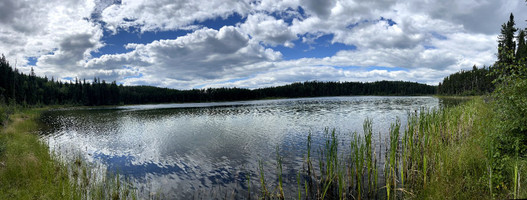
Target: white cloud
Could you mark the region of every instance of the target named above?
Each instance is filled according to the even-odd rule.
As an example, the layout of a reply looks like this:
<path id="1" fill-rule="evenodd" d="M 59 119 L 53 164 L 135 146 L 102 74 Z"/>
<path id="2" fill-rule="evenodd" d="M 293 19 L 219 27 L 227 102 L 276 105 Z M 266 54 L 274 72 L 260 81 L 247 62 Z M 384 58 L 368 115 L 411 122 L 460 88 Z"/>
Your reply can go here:
<path id="1" fill-rule="evenodd" d="M 160 40 L 147 44 L 130 44 L 126 47 L 133 50 L 129 53 L 116 55 L 110 55 L 90 60 L 87 64 L 87 68 L 103 68 L 118 69 L 124 66 L 128 66 L 139 69 L 139 73 L 144 74 L 144 77 L 124 81 L 131 84 L 146 83 L 160 86 L 171 87 L 175 87 L 170 83 L 187 83 L 185 88 L 205 82 L 213 80 L 222 80 L 226 78 L 237 78 L 266 69 L 269 67 L 265 62 L 281 60 L 281 54 L 270 49 L 266 49 L 253 40 L 250 40 L 247 35 L 243 34 L 235 27 L 229 27 L 224 27 L 217 31 L 212 29 L 204 28 L 173 40 Z"/>
<path id="2" fill-rule="evenodd" d="M 381 0 L 377 1 L 359 0 L 283 0 L 239 1 L 233 0 L 211 1 L 198 0 L 194 1 L 172 0 L 153 1 L 143 0 L 122 0 L 121 4 L 117 0 L 59 1 L 25 1 L 5 0 L 0 3 L 0 53 L 4 53 L 11 63 L 16 59 L 20 70 L 28 73 L 28 57 L 38 58 L 35 68 L 36 74 L 58 77 L 90 78 L 95 76 L 128 84 L 148 84 L 165 87 L 186 88 L 220 85 L 256 87 L 308 80 L 338 80 L 361 81 L 385 79 L 417 81 L 436 84 L 444 76 L 462 69 L 469 69 L 473 65 L 488 65 L 494 62 L 500 25 L 508 20 L 509 12 L 515 12 L 517 27 L 525 27 L 525 1 L 510 0 L 500 1 L 485 0 L 479 1 L 417 1 Z M 142 31 L 189 30 L 190 34 L 169 40 L 160 39 L 144 44 L 127 44 L 128 53 L 103 55 L 98 58 L 92 58 L 91 54 L 104 46 L 103 30 L 123 31 L 133 27 Z M 326 34 L 333 35 L 332 42 L 355 46 L 356 50 L 345 50 L 324 58 L 303 58 L 281 61 L 282 53 L 263 47 L 282 45 L 294 48 L 293 42 L 302 42 L 315 47 L 315 39 Z M 210 19 L 225 18 L 236 13 L 243 17 L 235 26 L 227 26 L 217 30 L 203 28 L 195 23 Z M 391 70 L 371 70 L 370 66 L 381 66 Z M 357 70 L 337 68 L 332 66 L 354 66 Z M 394 24 L 380 18 L 393 20 Z"/>
<path id="3" fill-rule="evenodd" d="M 282 45 L 290 47 L 294 46 L 290 41 L 298 38 L 291 30 L 286 23 L 282 19 L 278 20 L 271 16 L 264 14 L 258 13 L 249 15 L 244 23 L 239 26 L 243 31 L 247 33 L 255 39 L 269 45 L 275 46 L 278 45 Z"/>
<path id="4" fill-rule="evenodd" d="M 102 32 L 99 26 L 90 22 L 86 19 L 92 11 L 94 4 L 90 1 L 81 2 L 71 1 L 37 1 L 33 2 L 21 1 L 3 1 L 7 6 L 6 11 L 9 10 L 8 14 L 1 19 L 0 37 L 7 40 L 0 47 L 0 52 L 5 53 L 8 59 L 12 61 L 16 59 L 21 70 L 26 72 L 30 70 L 22 67 L 26 64 L 28 57 L 40 57 L 40 66 L 35 67 L 36 74 L 57 76 L 60 69 L 62 69 L 61 73 L 68 74 L 74 74 L 79 71 L 75 67 L 79 61 L 89 57 L 89 52 L 94 50 L 102 46 L 100 39 L 102 36 Z"/>
<path id="5" fill-rule="evenodd" d="M 399 4 L 404 5 L 408 13 L 419 13 L 427 15 L 434 19 L 439 19 L 462 25 L 464 29 L 472 33 L 495 34 L 499 31 L 500 25 L 507 21 L 510 13 L 512 12 L 516 15 L 517 19 L 527 19 L 527 12 L 525 12 L 526 1 L 510 0 L 504 0 L 500 1 L 492 0 L 469 0 L 461 1 L 457 0 L 435 1 L 428 1 L 424 2 L 419 0 L 412 0 Z"/>
<path id="6" fill-rule="evenodd" d="M 120 28 L 125 29 L 132 27 L 136 27 L 141 29 L 141 31 L 151 31 L 183 29 L 197 21 L 202 21 L 219 17 L 225 18 L 234 13 L 239 13 L 244 15 L 250 11 L 250 4 L 248 1 L 228 0 L 219 1 L 197 0 L 190 1 L 184 0 L 160 0 L 156 1 L 146 0 L 123 0 L 120 5 L 115 4 L 105 9 L 102 13 L 102 19 L 110 30 L 116 31 Z"/>
<path id="7" fill-rule="evenodd" d="M 421 33 L 413 33 L 403 30 L 401 26 L 397 24 L 391 26 L 385 21 L 375 21 L 373 22 L 363 23 L 354 27 L 349 30 L 337 31 L 335 34 L 334 41 L 357 46 L 358 48 L 367 49 L 372 49 L 395 48 L 402 49 L 413 48 L 421 43 L 425 40 L 425 35 Z"/>
<path id="8" fill-rule="evenodd" d="M 282 12 L 290 8 L 296 9 L 300 4 L 299 0 L 263 0 L 259 1 L 253 1 L 252 8 L 257 11 L 278 12 Z"/>
<path id="9" fill-rule="evenodd" d="M 254 88 L 278 86 L 294 82 L 313 81 L 311 80 L 324 81 L 339 81 L 368 82 L 386 80 L 408 80 L 435 85 L 439 83 L 435 80 L 441 79 L 450 73 L 426 68 L 419 68 L 411 71 L 397 70 L 392 71 L 375 69 L 376 70 L 368 70 L 361 68 L 352 68 L 348 69 L 344 68 L 337 68 L 329 66 L 288 66 L 280 69 L 258 74 L 252 77 L 246 79 L 234 81 L 213 83 L 205 85 L 205 87 L 231 87 Z"/>
<path id="10" fill-rule="evenodd" d="M 334 56 L 322 58 L 307 58 L 285 61 L 275 62 L 276 67 L 271 71 L 254 75 L 242 80 L 216 82 L 206 85 L 206 87 L 243 87 L 254 88 L 281 85 L 299 81 L 317 80 L 322 81 L 361 81 L 366 82 L 384 80 L 400 80 L 413 81 L 436 85 L 446 76 L 462 69 L 468 69 L 475 65 L 479 66 L 492 64 L 495 60 L 494 54 L 496 45 L 495 37 L 482 34 L 453 33 L 444 36 L 449 39 L 441 39 L 435 38 L 429 39 L 427 44 L 436 48 L 426 48 L 422 45 L 417 45 L 411 48 L 370 48 L 359 50 L 340 51 Z M 386 67 L 380 69 L 375 66 Z"/>

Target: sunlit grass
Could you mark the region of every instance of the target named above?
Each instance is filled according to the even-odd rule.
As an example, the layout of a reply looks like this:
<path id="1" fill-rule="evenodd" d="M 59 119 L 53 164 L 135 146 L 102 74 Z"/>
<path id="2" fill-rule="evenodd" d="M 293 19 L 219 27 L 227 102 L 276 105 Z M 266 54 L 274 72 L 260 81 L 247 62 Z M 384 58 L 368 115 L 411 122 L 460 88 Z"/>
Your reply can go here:
<path id="1" fill-rule="evenodd" d="M 46 144 L 43 144 L 35 133 L 38 128 L 38 118 L 41 110 L 31 109 L 19 111 L 9 117 L 8 125 L 1 128 L 0 135 L 0 199 L 133 199 L 137 196 L 129 183 L 123 180 L 118 176 L 112 176 L 104 174 L 97 174 L 93 171 L 94 167 L 83 161 L 80 157 L 71 163 L 63 160 L 52 154 Z"/>

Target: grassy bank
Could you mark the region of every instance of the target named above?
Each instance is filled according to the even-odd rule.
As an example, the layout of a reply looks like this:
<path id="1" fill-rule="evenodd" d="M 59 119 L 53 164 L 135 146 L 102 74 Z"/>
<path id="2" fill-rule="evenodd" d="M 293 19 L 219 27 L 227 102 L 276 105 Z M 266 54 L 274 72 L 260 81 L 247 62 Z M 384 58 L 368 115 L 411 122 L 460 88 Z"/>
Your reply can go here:
<path id="1" fill-rule="evenodd" d="M 68 163 L 51 154 L 47 145 L 42 143 L 36 134 L 38 127 L 38 119 L 42 109 L 30 109 L 18 110 L 13 108 L 5 109 L 13 112 L 9 115 L 4 115 L 4 120 L 3 125 L 0 130 L 0 199 L 134 199 L 135 195 L 129 185 L 125 184 L 117 177 L 109 178 L 105 175 L 99 176 L 92 171 L 92 166 L 85 163 L 79 158 L 72 163 Z"/>
<path id="2" fill-rule="evenodd" d="M 305 159 L 304 165 L 301 171 L 297 172 L 297 191 L 290 194 L 283 193 L 281 157 L 277 155 L 277 170 L 278 178 L 276 182 L 266 179 L 261 165 L 259 177 L 261 190 L 254 195 L 266 199 L 373 199 L 506 199 L 527 197 L 527 189 L 521 186 L 526 184 L 527 166 L 526 159 L 517 153 L 512 155 L 499 154 L 498 131 L 496 110 L 479 96 L 461 105 L 435 110 L 422 110 L 417 113 L 410 113 L 407 124 L 394 123 L 388 131 L 389 135 L 381 140 L 386 141 L 382 148 L 375 148 L 372 143 L 371 121 L 366 120 L 364 124 L 364 134 L 351 133 L 351 142 L 347 144 L 339 142 L 342 138 L 333 131 L 326 131 L 326 141 L 323 147 L 312 149 L 310 135 L 307 143 L 309 152 Z M 314 159 L 312 155 L 318 155 Z"/>

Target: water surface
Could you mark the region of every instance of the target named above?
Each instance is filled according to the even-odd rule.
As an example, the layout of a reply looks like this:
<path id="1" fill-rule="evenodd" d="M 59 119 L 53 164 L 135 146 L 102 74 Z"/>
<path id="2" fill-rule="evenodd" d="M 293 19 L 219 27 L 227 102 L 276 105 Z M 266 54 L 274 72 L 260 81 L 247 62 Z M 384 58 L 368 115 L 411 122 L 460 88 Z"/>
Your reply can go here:
<path id="1" fill-rule="evenodd" d="M 314 146 L 321 145 L 325 129 L 335 129 L 341 136 L 342 144 L 346 144 L 351 132 L 362 134 L 362 126 L 365 118 L 373 119 L 374 141 L 376 146 L 380 145 L 391 124 L 398 118 L 405 124 L 408 113 L 417 112 L 422 108 L 436 108 L 442 105 L 442 100 L 434 97 L 329 97 L 209 103 L 144 105 L 92 108 L 63 109 L 47 112 L 41 117 L 45 125 L 41 132 L 43 139 L 50 145 L 51 149 L 62 155 L 80 155 L 89 162 L 99 163 L 112 172 L 117 172 L 130 178 L 141 194 L 158 193 L 167 198 L 183 198 L 193 196 L 208 197 L 234 191 L 243 196 L 247 186 L 247 176 L 252 177 L 253 187 L 257 185 L 257 164 L 259 159 L 265 162 L 267 175 L 273 177 L 277 146 L 284 159 L 284 173 L 286 182 L 294 183 L 290 189 L 296 187 L 295 171 L 301 168 L 303 158 L 306 154 L 306 138 L 310 132 L 313 136 Z"/>

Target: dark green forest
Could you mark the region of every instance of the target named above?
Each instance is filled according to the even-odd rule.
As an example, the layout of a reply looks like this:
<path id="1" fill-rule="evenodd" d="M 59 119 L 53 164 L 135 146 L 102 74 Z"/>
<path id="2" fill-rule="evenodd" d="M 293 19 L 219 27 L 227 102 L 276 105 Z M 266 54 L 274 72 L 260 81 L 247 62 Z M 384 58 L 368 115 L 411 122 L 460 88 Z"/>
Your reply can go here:
<path id="1" fill-rule="evenodd" d="M 446 77 L 444 79 L 438 86 L 438 94 L 443 95 L 461 95 L 465 96 L 470 95 L 481 95 L 489 93 L 494 90 L 494 86 L 493 81 L 496 77 L 491 73 L 493 68 L 484 66 L 482 68 L 478 68 L 474 65 L 472 70 L 462 70 Z"/>
<path id="2" fill-rule="evenodd" d="M 527 58 L 527 38 L 525 29 L 519 29 L 515 27 L 514 15 L 511 13 L 509 21 L 503 24 L 498 39 L 498 58 L 493 66 L 478 68 L 475 64 L 471 70 L 463 70 L 445 77 L 438 87 L 438 94 L 445 95 L 480 95 L 487 94 L 495 90 L 495 86 L 494 82 L 498 77 L 498 75 L 506 76 L 511 75 L 511 71 L 505 66 L 510 66 L 515 64 L 518 62 L 524 62 Z"/>
<path id="3" fill-rule="evenodd" d="M 11 67 L 4 55 L 0 59 L 0 104 L 41 105 L 61 105 L 65 104 L 94 106 L 99 105 L 135 104 L 158 103 L 227 101 L 262 99 L 267 98 L 283 98 L 329 96 L 370 95 L 427 95 L 436 93 L 436 87 L 412 82 L 394 81 L 382 81 L 369 83 L 353 82 L 323 82 L 315 81 L 300 83 L 295 83 L 283 86 L 263 88 L 252 90 L 240 88 L 219 88 L 180 90 L 147 86 L 127 86 L 119 85 L 114 81 L 110 83 L 96 78 L 89 82 L 85 80 L 78 80 L 67 82 L 63 82 L 36 76 L 32 69 L 30 74 L 26 75 Z"/>

